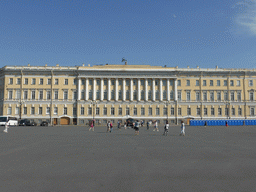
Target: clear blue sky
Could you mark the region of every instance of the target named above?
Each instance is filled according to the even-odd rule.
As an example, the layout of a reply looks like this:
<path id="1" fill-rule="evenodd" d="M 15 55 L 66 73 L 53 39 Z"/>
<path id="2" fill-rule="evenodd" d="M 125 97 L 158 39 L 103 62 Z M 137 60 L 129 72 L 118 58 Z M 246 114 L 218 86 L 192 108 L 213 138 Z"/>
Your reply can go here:
<path id="1" fill-rule="evenodd" d="M 120 64 L 123 57 L 131 64 L 144 64 L 165 66 L 196 67 L 214 68 L 217 64 L 220 68 L 254 68 L 256 63 L 256 0 L 245 1 L 233 0 L 216 0 L 212 1 L 202 0 L 115 0 L 96 0 L 92 1 L 80 0 L 49 0 L 39 1 L 19 0 L 11 1 L 0 1 L 0 67 L 7 65 L 46 65 L 53 66 L 57 64 L 64 66 L 70 66 L 86 64 Z"/>

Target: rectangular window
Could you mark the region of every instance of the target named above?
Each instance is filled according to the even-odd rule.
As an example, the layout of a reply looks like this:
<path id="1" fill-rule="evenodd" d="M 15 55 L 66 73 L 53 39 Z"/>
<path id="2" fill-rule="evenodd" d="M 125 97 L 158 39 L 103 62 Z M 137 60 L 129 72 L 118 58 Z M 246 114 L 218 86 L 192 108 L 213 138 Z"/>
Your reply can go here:
<path id="1" fill-rule="evenodd" d="M 230 109 L 232 110 L 232 116 L 235 116 L 235 108 Z"/>
<path id="2" fill-rule="evenodd" d="M 57 115 L 58 113 L 58 107 L 54 107 L 54 114 Z"/>
<path id="3" fill-rule="evenodd" d="M 20 99 L 21 93 L 20 95 L 20 90 L 16 90 L 16 99 Z"/>
<path id="4" fill-rule="evenodd" d="M 234 92 L 230 92 L 230 100 L 233 101 L 235 100 L 235 93 Z"/>
<path id="5" fill-rule="evenodd" d="M 222 85 L 227 86 L 227 80 L 224 80 L 224 84 Z"/>
<path id="6" fill-rule="evenodd" d="M 43 85 L 43 78 L 40 78 L 39 83 L 41 85 Z"/>
<path id="7" fill-rule="evenodd" d="M 171 111 L 171 115 L 174 115 L 174 108 L 172 106 Z"/>
<path id="8" fill-rule="evenodd" d="M 240 80 L 237 80 L 237 86 L 240 86 Z"/>
<path id="9" fill-rule="evenodd" d="M 75 107 L 73 107 L 73 116 L 76 116 L 77 114 L 77 108 Z"/>
<path id="10" fill-rule="evenodd" d="M 203 101 L 207 101 L 207 92 L 203 92 Z"/>
<path id="11" fill-rule="evenodd" d="M 144 82 L 145 84 L 144 80 L 140 80 L 141 85 L 144 86 Z"/>
<path id="12" fill-rule="evenodd" d="M 118 95 L 118 99 L 121 100 L 122 100 L 122 90 L 119 90 Z"/>
<path id="13" fill-rule="evenodd" d="M 12 108 L 10 107 L 8 107 L 7 112 L 8 115 L 11 115 L 12 113 Z"/>
<path id="14" fill-rule="evenodd" d="M 196 80 L 196 86 L 199 86 L 199 80 Z"/>
<path id="15" fill-rule="evenodd" d="M 214 92 L 210 92 L 210 100 L 213 101 L 214 101 Z"/>
<path id="16" fill-rule="evenodd" d="M 66 89 L 64 92 L 64 100 L 67 100 L 68 98 L 68 91 Z"/>
<path id="17" fill-rule="evenodd" d="M 151 116 L 152 116 L 152 108 L 150 106 L 148 110 L 148 115 Z"/>
<path id="18" fill-rule="evenodd" d="M 181 80 L 177 80 L 177 86 L 181 86 Z"/>
<path id="19" fill-rule="evenodd" d="M 103 115 L 107 115 L 107 108 L 105 106 L 103 109 Z"/>
<path id="20" fill-rule="evenodd" d="M 104 80 L 104 85 L 107 85 L 107 80 Z"/>
<path id="21" fill-rule="evenodd" d="M 47 79 L 47 84 L 50 85 L 51 83 L 51 79 Z"/>
<path id="22" fill-rule="evenodd" d="M 191 97 L 190 99 L 190 91 L 187 91 L 187 101 L 190 101 Z"/>
<path id="23" fill-rule="evenodd" d="M 151 86 L 152 84 L 152 82 L 150 78 L 148 81 L 148 86 Z"/>
<path id="24" fill-rule="evenodd" d="M 121 115 L 122 115 L 122 109 L 123 108 L 119 107 L 118 114 Z"/>
<path id="25" fill-rule="evenodd" d="M 81 92 L 81 100 L 84 100 L 85 98 L 85 91 L 83 89 Z M 97 94 L 97 96 L 98 96 L 98 95 Z M 97 97 L 97 99 L 98 99 L 98 98 Z"/>
<path id="26" fill-rule="evenodd" d="M 36 84 L 36 79 L 34 78 L 32 78 L 32 80 L 31 84 L 34 85 Z"/>
<path id="27" fill-rule="evenodd" d="M 51 91 L 47 91 L 47 100 L 50 100 L 51 98 Z"/>
<path id="28" fill-rule="evenodd" d="M 104 100 L 107 100 L 107 90 L 104 90 Z"/>
<path id="29" fill-rule="evenodd" d="M 145 108 L 143 106 L 141 109 L 141 115 L 144 116 L 145 114 Z"/>
<path id="30" fill-rule="evenodd" d="M 65 79 L 64 82 L 65 85 L 68 85 L 68 79 Z"/>
<path id="31" fill-rule="evenodd" d="M 197 115 L 200 115 L 200 108 L 199 107 L 195 110 L 197 111 Z"/>
<path id="32" fill-rule="evenodd" d="M 8 97 L 9 99 L 13 99 L 13 91 L 9 91 L 8 93 Z"/>
<path id="33" fill-rule="evenodd" d="M 31 99 L 34 100 L 35 100 L 35 90 L 32 90 L 31 93 Z"/>
<path id="34" fill-rule="evenodd" d="M 241 91 L 237 92 L 237 101 L 241 101 L 241 92 L 239 92 Z"/>
<path id="35" fill-rule="evenodd" d="M 111 85 L 115 85 L 115 80 L 111 80 Z"/>
<path id="36" fill-rule="evenodd" d="M 187 80 L 186 83 L 187 86 L 190 86 L 190 80 Z"/>
<path id="37" fill-rule="evenodd" d="M 24 99 L 28 99 L 28 91 L 26 90 L 24 90 L 24 96 L 23 94 L 24 98 L 23 96 Z"/>
<path id="38" fill-rule="evenodd" d="M 13 84 L 13 78 L 9 78 L 9 84 Z"/>
<path id="39" fill-rule="evenodd" d="M 122 80 L 118 80 L 118 85 L 121 86 L 122 84 Z"/>
<path id="40" fill-rule="evenodd" d="M 178 101 L 181 101 L 181 91 L 178 91 Z"/>
<path id="41" fill-rule="evenodd" d="M 66 115 L 67 115 L 67 107 L 64 107 L 63 114 Z"/>
<path id="42" fill-rule="evenodd" d="M 221 92 L 219 90 L 217 93 L 217 100 L 220 101 L 221 101 Z"/>
<path id="43" fill-rule="evenodd" d="M 27 115 L 27 107 L 24 107 L 23 110 L 23 114 L 26 115 Z"/>
<path id="44" fill-rule="evenodd" d="M 218 116 L 221 116 L 222 114 L 222 108 L 218 108 Z"/>
<path id="45" fill-rule="evenodd" d="M 254 100 L 254 94 L 255 93 L 251 92 L 249 94 L 249 100 L 252 101 Z"/>
<path id="46" fill-rule="evenodd" d="M 226 107 L 225 110 L 225 115 L 228 116 L 229 114 L 229 108 Z"/>
<path id="47" fill-rule="evenodd" d="M 163 109 L 163 115 L 167 115 L 167 108 L 165 106 Z"/>
<path id="48" fill-rule="evenodd" d="M 207 116 L 208 115 L 208 111 L 207 108 L 204 108 L 204 115 Z"/>
<path id="49" fill-rule="evenodd" d="M 253 86 L 253 80 L 249 80 L 249 86 Z"/>
<path id="50" fill-rule="evenodd" d="M 170 86 L 173 86 L 173 80 L 170 80 Z"/>
<path id="51" fill-rule="evenodd" d="M 28 85 L 28 78 L 25 78 L 24 80 L 24 84 L 27 85 Z"/>
<path id="52" fill-rule="evenodd" d="M 73 85 L 77 85 L 77 79 L 73 79 Z"/>
<path id="53" fill-rule="evenodd" d="M 55 85 L 58 85 L 59 80 L 57 79 L 55 79 Z"/>
<path id="54" fill-rule="evenodd" d="M 39 90 L 39 100 L 43 100 L 43 90 Z"/>
<path id="55" fill-rule="evenodd" d="M 203 86 L 206 86 L 206 80 L 203 80 Z"/>
<path id="56" fill-rule="evenodd" d="M 230 86 L 234 86 L 234 80 L 230 80 Z"/>
<path id="57" fill-rule="evenodd" d="M 133 113 L 134 116 L 137 116 L 137 108 L 134 108 Z"/>
<path id="58" fill-rule="evenodd" d="M 80 112 L 81 115 L 84 115 L 84 107 L 81 107 Z"/>
<path id="59" fill-rule="evenodd" d="M 73 91 L 73 100 L 76 100 L 77 98 L 77 91 Z"/>
<path id="60" fill-rule="evenodd" d="M 241 116 L 242 116 L 242 108 L 238 108 L 238 115 Z"/>
<path id="61" fill-rule="evenodd" d="M 180 115 L 182 115 L 182 111 L 181 108 L 178 108 L 178 115 L 182 116 Z"/>
<path id="62" fill-rule="evenodd" d="M 38 114 L 41 115 L 42 115 L 42 107 L 39 107 L 39 109 Z"/>
<path id="63" fill-rule="evenodd" d="M 217 86 L 220 86 L 220 80 L 217 80 Z"/>
<path id="64" fill-rule="evenodd" d="M 85 85 L 85 79 L 82 79 L 81 84 L 84 85 Z"/>
<path id="65" fill-rule="evenodd" d="M 224 91 L 224 100 L 227 101 L 228 99 L 228 92 L 226 91 Z"/>
<path id="66" fill-rule="evenodd" d="M 96 115 L 100 115 L 100 108 L 98 107 L 96 107 Z"/>
<path id="67" fill-rule="evenodd" d="M 115 98 L 115 91 L 113 89 L 111 92 L 111 100 L 114 100 Z"/>
<path id="68" fill-rule="evenodd" d="M 130 82 L 129 80 L 126 80 L 126 86 L 129 86 Z"/>
<path id="69" fill-rule="evenodd" d="M 18 115 L 20 110 L 19 106 L 18 108 L 17 106 L 15 109 L 15 114 Z"/>
<path id="70" fill-rule="evenodd" d="M 130 110 L 128 106 L 126 109 L 126 115 L 130 115 Z"/>
<path id="71" fill-rule="evenodd" d="M 89 90 L 89 100 L 92 100 L 93 96 L 93 94 L 92 90 Z M 74 99 L 74 94 L 73 97 Z"/>
<path id="72" fill-rule="evenodd" d="M 88 107 L 88 115 L 92 115 L 92 107 Z"/>
<path id="73" fill-rule="evenodd" d="M 160 110 L 157 106 L 156 111 L 156 115 L 160 115 Z"/>
<path id="74" fill-rule="evenodd" d="M 96 81 L 96 85 L 100 85 L 100 80 L 98 78 Z"/>
<path id="75" fill-rule="evenodd" d="M 46 114 L 50 114 L 50 107 L 47 107 L 46 110 Z"/>
<path id="76" fill-rule="evenodd" d="M 191 115 L 191 108 L 187 108 L 187 114 L 188 116 Z"/>
<path id="77" fill-rule="evenodd" d="M 200 92 L 198 90 L 196 93 L 196 101 L 200 101 Z"/>
<path id="78" fill-rule="evenodd" d="M 111 107 L 111 115 L 115 115 L 115 108 L 113 107 Z"/>
<path id="79" fill-rule="evenodd" d="M 21 78 L 17 78 L 17 85 L 20 85 L 21 83 Z"/>
<path id="80" fill-rule="evenodd" d="M 155 85 L 158 86 L 159 85 L 159 81 L 157 80 L 155 80 Z"/>
<path id="81" fill-rule="evenodd" d="M 215 115 L 215 111 L 214 108 L 211 108 L 211 115 L 214 116 Z"/>
<path id="82" fill-rule="evenodd" d="M 213 80 L 210 80 L 210 86 L 213 86 Z"/>

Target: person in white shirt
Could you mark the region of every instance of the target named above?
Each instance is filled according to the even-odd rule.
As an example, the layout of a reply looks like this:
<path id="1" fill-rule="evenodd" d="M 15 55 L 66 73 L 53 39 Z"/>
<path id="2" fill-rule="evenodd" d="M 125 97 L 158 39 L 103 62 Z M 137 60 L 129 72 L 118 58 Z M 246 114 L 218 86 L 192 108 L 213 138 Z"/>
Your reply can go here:
<path id="1" fill-rule="evenodd" d="M 164 134 L 163 135 L 167 136 L 168 131 L 169 127 L 169 124 L 167 120 L 166 123 L 164 127 Z"/>
<path id="2" fill-rule="evenodd" d="M 158 126 L 158 124 L 156 120 L 155 122 L 153 131 L 156 131 L 154 130 L 159 131 Z"/>
<path id="3" fill-rule="evenodd" d="M 181 132 L 180 136 L 185 136 L 185 125 L 183 121 L 181 121 Z"/>
<path id="4" fill-rule="evenodd" d="M 8 125 L 6 121 L 5 126 L 5 130 L 4 128 L 3 132 L 8 133 Z"/>

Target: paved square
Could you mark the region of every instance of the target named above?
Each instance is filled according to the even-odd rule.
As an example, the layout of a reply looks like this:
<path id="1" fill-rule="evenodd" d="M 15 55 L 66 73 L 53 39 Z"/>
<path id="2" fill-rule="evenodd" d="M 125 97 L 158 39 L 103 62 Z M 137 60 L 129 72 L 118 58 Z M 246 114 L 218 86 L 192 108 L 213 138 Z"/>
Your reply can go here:
<path id="1" fill-rule="evenodd" d="M 63 127 L 10 127 L 8 135 L 1 131 L 5 128 L 1 126 L 0 140 L 1 148 L 0 155 L 1 173 L 0 192 L 25 191 L 131 191 L 256 191 L 256 155 L 255 151 L 256 141 L 256 127 L 252 126 L 208 127 L 186 127 L 186 137 L 179 136 L 180 127 L 170 127 L 168 136 L 163 136 L 163 128 L 161 127 L 159 132 L 153 132 L 152 126 L 148 132 L 145 127 L 140 128 L 140 136 L 135 136 L 133 128 L 119 131 L 116 127 L 112 133 L 106 133 L 106 127 L 96 127 L 94 132 L 88 132 L 89 127 L 61 126 Z"/>

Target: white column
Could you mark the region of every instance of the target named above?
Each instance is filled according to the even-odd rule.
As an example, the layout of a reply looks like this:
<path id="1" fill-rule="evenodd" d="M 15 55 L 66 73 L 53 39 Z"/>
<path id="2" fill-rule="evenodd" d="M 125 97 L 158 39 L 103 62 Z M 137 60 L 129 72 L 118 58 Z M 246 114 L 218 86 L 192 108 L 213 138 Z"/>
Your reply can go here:
<path id="1" fill-rule="evenodd" d="M 170 79 L 166 79 L 167 83 L 167 101 L 170 101 Z"/>
<path id="2" fill-rule="evenodd" d="M 130 101 L 133 101 L 133 79 L 131 77 L 130 82 Z"/>
<path id="3" fill-rule="evenodd" d="M 160 94 L 159 92 L 160 96 L 160 101 L 164 100 L 163 99 L 163 90 L 162 85 L 163 87 L 162 79 L 160 79 Z"/>
<path id="4" fill-rule="evenodd" d="M 78 89 L 77 87 L 78 95 L 78 100 L 82 99 L 81 98 L 81 90 L 80 92 L 81 88 L 80 90 L 81 84 L 81 80 L 82 79 L 78 78 Z"/>
<path id="5" fill-rule="evenodd" d="M 148 101 L 148 79 L 145 79 L 145 87 L 144 91 L 145 89 L 145 95 L 144 93 L 145 97 L 145 101 Z"/>
<path id="6" fill-rule="evenodd" d="M 85 100 L 88 100 L 89 88 L 88 83 L 89 85 L 89 81 L 88 78 L 86 78 L 85 83 L 85 90 L 86 88 L 85 93 Z"/>
<path id="7" fill-rule="evenodd" d="M 126 93 L 125 84 L 125 82 L 126 84 L 125 79 L 123 79 L 122 87 L 123 85 L 122 89 L 123 87 L 123 94 L 122 92 L 123 96 L 123 101 L 125 101 L 126 97 Z"/>
<path id="8" fill-rule="evenodd" d="M 96 79 L 94 77 L 93 82 L 93 101 L 97 100 L 96 99 Z"/>
<path id="9" fill-rule="evenodd" d="M 174 100 L 177 101 L 177 79 L 175 79 L 174 82 Z"/>
<path id="10" fill-rule="evenodd" d="M 116 77 L 115 84 L 115 100 L 118 101 L 118 79 Z"/>
<path id="11" fill-rule="evenodd" d="M 111 92 L 110 87 L 111 83 L 111 79 L 108 79 L 108 101 L 112 100 L 111 99 Z"/>
<path id="12" fill-rule="evenodd" d="M 155 79 L 153 79 L 152 82 L 152 89 L 153 87 L 152 94 L 152 98 L 154 102 L 155 100 Z"/>
<path id="13" fill-rule="evenodd" d="M 104 93 L 103 86 L 104 82 L 102 78 L 101 81 L 101 90 L 100 88 L 101 92 L 101 100 L 102 102 L 104 98 L 104 94 L 103 91 Z"/>
<path id="14" fill-rule="evenodd" d="M 138 88 L 136 89 L 138 90 L 137 95 L 138 98 L 137 99 L 139 102 L 141 99 L 141 93 L 140 86 L 141 84 L 140 79 L 137 79 Z M 144 93 L 144 95 L 145 95 L 145 94 Z"/>

